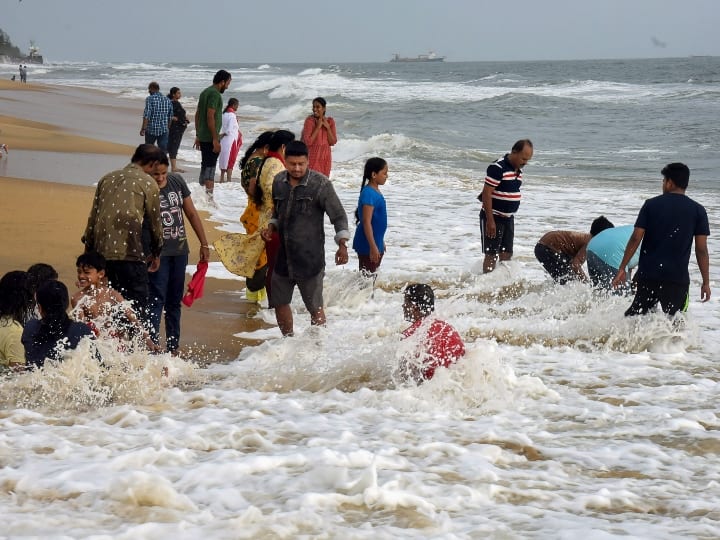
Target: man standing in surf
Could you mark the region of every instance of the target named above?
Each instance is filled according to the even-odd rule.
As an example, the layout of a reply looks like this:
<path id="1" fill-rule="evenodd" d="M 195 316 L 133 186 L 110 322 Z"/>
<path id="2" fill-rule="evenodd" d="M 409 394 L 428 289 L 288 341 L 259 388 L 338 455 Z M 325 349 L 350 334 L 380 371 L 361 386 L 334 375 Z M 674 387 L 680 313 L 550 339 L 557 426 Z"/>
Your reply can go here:
<path id="1" fill-rule="evenodd" d="M 664 313 L 673 316 L 678 310 L 686 311 L 689 300 L 689 275 L 688 266 L 692 244 L 694 239 L 696 259 L 702 278 L 700 301 L 705 302 L 711 297 L 709 277 L 709 255 L 707 245 L 709 233 L 709 223 L 705 208 L 685 195 L 691 170 L 683 163 L 671 163 L 662 169 L 662 195 L 646 200 L 636 220 L 634 230 L 627 244 L 620 268 L 612 283 L 616 288 L 625 282 L 627 265 L 642 241 L 637 274 L 637 291 L 633 302 L 626 312 L 625 316 L 644 314 L 660 303 Z"/>
<path id="2" fill-rule="evenodd" d="M 274 308 L 277 322 L 283 336 L 293 336 L 293 316 L 290 305 L 295 286 L 299 289 L 313 326 L 325 325 L 326 320 L 323 304 L 323 284 L 325 264 L 325 249 L 324 216 L 328 216 L 335 229 L 335 242 L 339 246 L 334 258 L 337 265 L 343 265 L 348 262 L 347 243 L 350 237 L 346 213 L 329 179 L 321 173 L 309 169 L 308 147 L 301 140 L 287 143 L 285 150 L 286 171 L 279 172 L 273 181 L 272 193 L 274 205 L 272 218 L 261 234 L 266 242 L 272 241 L 272 232 L 279 232 L 280 246 L 272 275 L 271 293 L 269 297 L 270 307 Z"/>
<path id="3" fill-rule="evenodd" d="M 513 146 L 510 153 L 488 166 L 482 192 L 478 197 L 482 205 L 480 216 L 480 224 L 482 239 L 482 248 L 484 253 L 483 272 L 488 273 L 494 270 L 498 259 L 503 262 L 512 259 L 514 234 L 514 215 L 518 210 L 521 198 L 522 168 L 529 162 L 533 155 L 533 143 L 528 139 L 523 139 L 516 142 Z"/>
<path id="4" fill-rule="evenodd" d="M 199 96 L 195 118 L 196 136 L 193 148 L 201 150 L 201 167 L 199 179 L 199 183 L 204 186 L 208 197 L 213 198 L 215 172 L 218 158 L 221 149 L 219 135 L 222 124 L 223 103 L 222 94 L 231 84 L 231 74 L 224 70 L 218 70 L 213 79 L 213 84 L 205 89 Z"/>

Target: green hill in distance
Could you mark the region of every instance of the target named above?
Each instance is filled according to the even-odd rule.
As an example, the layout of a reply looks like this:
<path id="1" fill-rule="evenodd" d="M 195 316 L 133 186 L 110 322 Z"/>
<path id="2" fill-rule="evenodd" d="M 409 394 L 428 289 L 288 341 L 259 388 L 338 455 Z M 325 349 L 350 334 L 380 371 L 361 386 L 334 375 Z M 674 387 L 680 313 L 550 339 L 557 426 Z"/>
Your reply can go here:
<path id="1" fill-rule="evenodd" d="M 19 58 L 24 56 L 24 55 L 17 46 L 13 45 L 8 34 L 0 28 L 0 56 L 6 56 L 15 58 Z"/>

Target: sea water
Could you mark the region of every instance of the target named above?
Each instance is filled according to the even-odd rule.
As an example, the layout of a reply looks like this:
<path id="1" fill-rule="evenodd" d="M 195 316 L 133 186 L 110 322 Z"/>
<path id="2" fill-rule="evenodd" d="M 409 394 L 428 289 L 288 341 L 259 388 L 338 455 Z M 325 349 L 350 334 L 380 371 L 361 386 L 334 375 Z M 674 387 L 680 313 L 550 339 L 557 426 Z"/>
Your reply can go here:
<path id="1" fill-rule="evenodd" d="M 297 294 L 293 302 L 296 337 L 281 339 L 271 311 L 262 308 L 254 316 L 267 324 L 242 336 L 263 341 L 226 362 L 199 369 L 191 358 L 141 357 L 106 349 L 102 371 L 82 348 L 62 364 L 2 381 L 0 421 L 0 536 L 58 538 L 616 538 L 715 538 L 720 536 L 720 431 L 717 354 L 720 341 L 718 300 L 699 303 L 700 274 L 691 256 L 690 309 L 682 321 L 671 321 L 660 314 L 624 319 L 630 298 L 595 292 L 582 283 L 556 286 L 533 257 L 536 240 L 550 229 L 588 230 L 592 219 L 603 214 L 617 225 L 632 224 L 643 201 L 661 192 L 660 169 L 670 161 L 684 161 L 693 169 L 688 194 L 706 207 L 710 220 L 711 287 L 717 297 L 718 250 L 713 238 L 720 220 L 716 118 L 720 101 L 720 58 L 569 62 L 304 65 L 53 64 L 32 69 L 31 81 L 102 88 L 122 99 L 142 99 L 149 80 L 183 88 L 185 106 L 192 115 L 197 96 L 221 67 L 234 75 L 225 97 L 237 97 L 245 145 L 263 130 L 284 127 L 299 133 L 313 97 L 323 95 L 337 124 L 339 141 L 333 150 L 332 182 L 350 217 L 356 207 L 364 160 L 377 154 L 389 162 L 389 180 L 382 189 L 388 204 L 387 250 L 375 286 L 358 275 L 356 257 L 345 267 L 333 266 L 332 226 L 327 223 L 326 328 L 313 328 Z M 482 275 L 477 199 L 487 165 L 525 136 L 535 142 L 535 156 L 526 168 L 512 261 Z M 455 325 L 467 344 L 467 357 L 420 387 L 405 385 L 395 374 L 407 344 L 402 341 L 402 289 L 409 282 L 427 282 L 435 288 L 437 315 Z M 247 201 L 238 183 L 215 184 L 215 204 L 210 206 L 190 174 L 194 200 L 223 231 L 243 231 L 238 219 Z M 178 157 L 189 166 L 200 164 L 188 132 Z M 230 278 L 219 263 L 212 262 L 210 274 Z"/>

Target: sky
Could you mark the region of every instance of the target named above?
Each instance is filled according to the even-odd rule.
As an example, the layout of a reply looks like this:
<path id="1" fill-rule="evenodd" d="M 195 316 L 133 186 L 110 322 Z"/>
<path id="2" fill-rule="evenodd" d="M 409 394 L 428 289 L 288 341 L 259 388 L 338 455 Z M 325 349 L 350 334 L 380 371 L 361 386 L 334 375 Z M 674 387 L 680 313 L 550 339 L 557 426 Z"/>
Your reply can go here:
<path id="1" fill-rule="evenodd" d="M 153 62 L 311 63 L 380 62 L 389 60 L 395 52 L 408 57 L 433 51 L 451 61 L 553 60 L 572 59 L 680 57 L 694 55 L 720 55 L 720 40 L 716 26 L 720 23 L 720 0 L 293 0 L 269 0 L 250 2 L 233 0 L 0 0 L 0 26 L 23 52 L 33 39 L 48 61 Z"/>

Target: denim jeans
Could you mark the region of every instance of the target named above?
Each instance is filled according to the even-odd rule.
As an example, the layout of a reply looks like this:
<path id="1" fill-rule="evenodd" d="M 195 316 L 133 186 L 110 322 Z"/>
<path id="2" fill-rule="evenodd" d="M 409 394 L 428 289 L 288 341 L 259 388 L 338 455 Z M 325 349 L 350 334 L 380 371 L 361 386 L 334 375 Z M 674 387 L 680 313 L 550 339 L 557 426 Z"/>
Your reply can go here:
<path id="1" fill-rule="evenodd" d="M 168 150 L 169 135 L 169 131 L 165 131 L 164 133 L 157 135 L 152 135 L 146 132 L 145 135 L 145 140 L 146 144 L 155 144 L 157 141 L 157 145 L 166 155 Z"/>
<path id="2" fill-rule="evenodd" d="M 161 256 L 161 263 L 158 271 L 149 273 L 149 290 L 150 319 L 152 326 L 152 338 L 155 343 L 159 342 L 160 321 L 164 309 L 165 318 L 166 349 L 171 352 L 179 347 L 180 332 L 181 302 L 183 296 L 185 283 L 185 275 L 188 258 L 187 254 L 172 256 Z"/>

